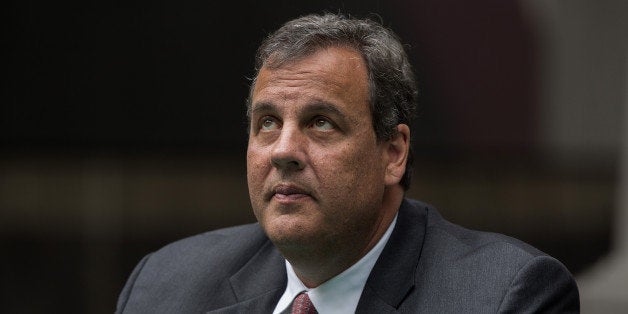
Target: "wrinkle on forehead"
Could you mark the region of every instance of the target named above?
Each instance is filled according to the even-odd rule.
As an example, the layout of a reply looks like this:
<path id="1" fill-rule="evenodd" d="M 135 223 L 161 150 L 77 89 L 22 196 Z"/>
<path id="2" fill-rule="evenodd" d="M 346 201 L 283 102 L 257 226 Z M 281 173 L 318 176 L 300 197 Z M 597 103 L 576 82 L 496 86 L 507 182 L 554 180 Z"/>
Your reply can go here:
<path id="1" fill-rule="evenodd" d="M 254 94 L 259 95 L 263 85 L 264 93 L 274 94 L 280 93 L 286 96 L 293 93 L 305 93 L 309 87 L 324 89 L 331 94 L 343 94 L 348 93 L 368 97 L 368 82 L 366 65 L 361 56 L 355 49 L 343 47 L 330 47 L 318 51 L 306 57 L 289 62 L 277 67 L 261 67 L 255 86 Z"/>

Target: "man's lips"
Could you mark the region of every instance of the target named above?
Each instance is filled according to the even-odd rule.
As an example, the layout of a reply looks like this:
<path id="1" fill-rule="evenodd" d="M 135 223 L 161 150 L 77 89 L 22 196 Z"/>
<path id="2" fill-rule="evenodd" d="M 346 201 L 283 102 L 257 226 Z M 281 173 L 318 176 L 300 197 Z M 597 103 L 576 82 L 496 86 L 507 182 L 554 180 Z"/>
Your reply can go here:
<path id="1" fill-rule="evenodd" d="M 295 185 L 289 184 L 279 184 L 272 189 L 271 197 L 279 201 L 294 201 L 298 200 L 302 198 L 311 197 L 311 194 L 305 189 Z"/>

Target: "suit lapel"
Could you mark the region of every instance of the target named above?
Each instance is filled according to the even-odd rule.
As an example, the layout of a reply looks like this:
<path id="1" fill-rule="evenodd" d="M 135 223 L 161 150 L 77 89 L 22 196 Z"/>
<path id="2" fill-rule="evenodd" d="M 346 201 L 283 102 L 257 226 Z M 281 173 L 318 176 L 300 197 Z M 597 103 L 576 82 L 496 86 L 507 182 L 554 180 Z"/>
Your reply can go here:
<path id="1" fill-rule="evenodd" d="M 268 239 L 260 249 L 256 255 L 243 267 L 229 279 L 232 288 L 236 298 L 236 303 L 230 306 L 208 312 L 209 313 L 248 313 L 271 312 L 275 306 L 285 289 L 287 281 L 284 259 Z"/>
<path id="2" fill-rule="evenodd" d="M 389 240 L 370 274 L 355 313 L 372 312 L 384 313 L 396 310 L 414 286 L 417 266 L 420 257 L 426 230 L 426 210 L 418 203 L 404 199 L 400 207 L 395 228 Z"/>

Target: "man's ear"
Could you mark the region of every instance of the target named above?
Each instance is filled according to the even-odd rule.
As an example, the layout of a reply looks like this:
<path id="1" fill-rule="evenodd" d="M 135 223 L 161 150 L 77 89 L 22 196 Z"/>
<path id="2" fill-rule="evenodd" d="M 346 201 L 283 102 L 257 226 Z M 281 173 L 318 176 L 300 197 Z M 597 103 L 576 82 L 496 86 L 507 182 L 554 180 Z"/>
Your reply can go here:
<path id="1" fill-rule="evenodd" d="M 387 166 L 386 164 L 385 184 L 388 186 L 398 184 L 401 180 L 405 172 L 410 146 L 410 128 L 405 124 L 400 124 L 396 126 L 397 132 L 387 143 L 386 154 Z"/>

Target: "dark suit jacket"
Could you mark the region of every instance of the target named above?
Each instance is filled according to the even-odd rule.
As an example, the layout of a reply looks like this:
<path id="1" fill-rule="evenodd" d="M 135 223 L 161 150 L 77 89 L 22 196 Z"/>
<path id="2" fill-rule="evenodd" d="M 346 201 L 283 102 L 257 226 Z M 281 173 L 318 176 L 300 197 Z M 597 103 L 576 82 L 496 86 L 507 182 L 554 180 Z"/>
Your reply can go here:
<path id="1" fill-rule="evenodd" d="M 397 224 L 389 240 L 367 280 L 356 313 L 497 313 L 579 312 L 579 299 L 577 286 L 568 270 L 557 260 L 520 241 L 502 235 L 468 230 L 444 220 L 433 207 L 406 198 L 400 207 Z M 131 275 L 118 300 L 117 312 L 132 313 L 271 313 L 286 287 L 286 273 L 284 259 L 265 235 L 257 223 L 205 233 L 173 243 L 145 257 L 137 266 Z"/>

